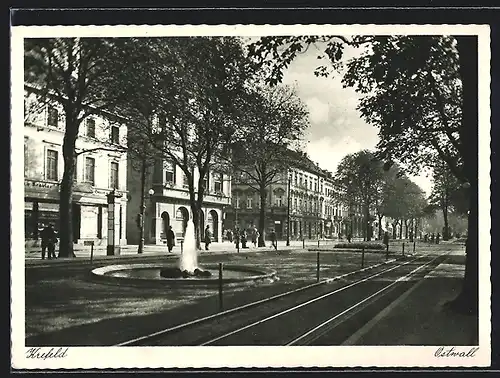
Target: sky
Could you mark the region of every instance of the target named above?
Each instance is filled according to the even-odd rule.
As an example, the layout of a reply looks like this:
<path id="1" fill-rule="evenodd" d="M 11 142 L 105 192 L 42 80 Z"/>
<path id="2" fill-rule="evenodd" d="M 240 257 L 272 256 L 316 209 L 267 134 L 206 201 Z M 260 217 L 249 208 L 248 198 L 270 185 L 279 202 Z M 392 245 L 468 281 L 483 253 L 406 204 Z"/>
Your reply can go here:
<path id="1" fill-rule="evenodd" d="M 284 74 L 283 84 L 296 85 L 298 95 L 307 106 L 309 110 L 310 126 L 305 135 L 306 143 L 305 150 L 311 159 L 318 163 L 320 167 L 335 173 L 338 164 L 345 155 L 364 149 L 374 150 L 379 139 L 377 128 L 366 123 L 356 109 L 359 98 L 358 94 L 351 88 L 342 88 L 340 77 L 319 78 L 314 75 L 314 70 L 323 60 L 318 60 L 319 50 L 311 47 L 306 53 L 297 57 L 292 63 Z M 418 176 L 408 176 L 416 183 L 429 195 L 432 188 L 432 181 L 427 177 L 428 173 L 424 172 Z M 345 57 L 353 56 L 355 51 L 346 51 Z"/>

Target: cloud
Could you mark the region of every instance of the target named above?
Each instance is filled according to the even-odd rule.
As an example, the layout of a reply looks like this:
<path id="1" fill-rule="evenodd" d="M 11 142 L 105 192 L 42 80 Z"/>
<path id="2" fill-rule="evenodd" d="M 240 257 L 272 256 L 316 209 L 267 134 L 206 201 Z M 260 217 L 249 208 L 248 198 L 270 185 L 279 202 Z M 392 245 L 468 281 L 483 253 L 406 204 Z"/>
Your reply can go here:
<path id="1" fill-rule="evenodd" d="M 311 123 L 323 123 L 328 121 L 329 117 L 329 105 L 321 101 L 317 97 L 313 97 L 306 100 L 306 103 L 309 109 Z"/>

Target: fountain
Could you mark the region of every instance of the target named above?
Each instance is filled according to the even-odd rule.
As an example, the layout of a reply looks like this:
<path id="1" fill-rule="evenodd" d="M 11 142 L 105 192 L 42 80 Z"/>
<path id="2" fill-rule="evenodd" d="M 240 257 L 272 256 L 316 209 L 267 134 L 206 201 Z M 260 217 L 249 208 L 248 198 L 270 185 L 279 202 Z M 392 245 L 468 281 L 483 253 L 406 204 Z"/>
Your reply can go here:
<path id="1" fill-rule="evenodd" d="M 108 265 L 91 270 L 91 278 L 103 282 L 136 286 L 148 286 L 179 285 L 183 286 L 202 285 L 219 285 L 218 265 L 207 265 L 207 270 L 199 268 L 194 227 L 194 223 L 189 221 L 186 228 L 182 252 L 177 264 L 161 263 L 141 263 Z M 273 282 L 278 279 L 274 270 L 243 265 L 224 265 L 223 269 L 224 275 L 222 283 L 232 285 L 247 284 L 265 280 Z"/>
<path id="2" fill-rule="evenodd" d="M 160 276 L 166 278 L 174 278 L 203 277 L 211 277 L 211 272 L 199 268 L 198 263 L 198 253 L 196 247 L 195 229 L 193 221 L 189 221 L 187 225 L 184 238 L 183 249 L 179 262 L 179 267 L 171 267 L 165 268 L 160 271 Z"/>

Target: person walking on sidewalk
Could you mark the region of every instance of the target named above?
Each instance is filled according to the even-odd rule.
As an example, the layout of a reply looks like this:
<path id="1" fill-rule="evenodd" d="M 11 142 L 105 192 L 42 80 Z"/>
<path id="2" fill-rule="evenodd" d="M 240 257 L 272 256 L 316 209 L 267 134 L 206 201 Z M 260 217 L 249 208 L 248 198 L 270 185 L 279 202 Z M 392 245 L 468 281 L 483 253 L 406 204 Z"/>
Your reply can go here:
<path id="1" fill-rule="evenodd" d="M 277 245 L 276 234 L 273 228 L 270 233 L 270 239 L 272 244 L 272 248 L 273 246 L 276 251 L 277 249 Z"/>
<path id="2" fill-rule="evenodd" d="M 175 247 L 175 234 L 172 229 L 172 226 L 169 226 L 169 229 L 168 229 L 166 234 L 168 251 L 170 254 L 172 251 L 174 245 Z"/>
<path id="3" fill-rule="evenodd" d="M 389 234 L 386 230 L 386 232 L 384 232 L 383 240 L 383 244 L 387 247 L 389 243 Z"/>
<path id="4" fill-rule="evenodd" d="M 204 237 L 205 243 L 205 250 L 209 251 L 209 246 L 211 242 L 211 233 L 209 227 L 209 225 L 207 225 L 205 229 L 205 233 Z"/>
<path id="5" fill-rule="evenodd" d="M 42 260 L 45 259 L 45 251 L 48 250 L 48 259 L 57 258 L 55 254 L 55 245 L 57 242 L 57 237 L 54 229 L 52 224 L 48 224 L 48 225 L 44 227 L 40 234 L 41 238 L 42 256 Z"/>

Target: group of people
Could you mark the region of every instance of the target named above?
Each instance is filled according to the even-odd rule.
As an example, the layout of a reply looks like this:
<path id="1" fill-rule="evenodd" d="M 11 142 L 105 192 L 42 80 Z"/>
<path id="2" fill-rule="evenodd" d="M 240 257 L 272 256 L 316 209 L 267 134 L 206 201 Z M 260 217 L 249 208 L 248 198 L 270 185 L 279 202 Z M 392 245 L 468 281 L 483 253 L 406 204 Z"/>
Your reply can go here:
<path id="1" fill-rule="evenodd" d="M 429 242 L 432 244 L 439 244 L 440 238 L 441 238 L 440 233 L 435 234 L 433 233 L 429 235 L 427 234 L 424 235 L 424 240 L 425 242 Z"/>
<path id="2" fill-rule="evenodd" d="M 54 224 L 49 224 L 44 226 L 40 233 L 41 243 L 41 250 L 42 248 L 41 255 L 43 261 L 45 258 L 46 251 L 48 252 L 47 255 L 48 259 L 53 259 L 51 258 L 57 259 L 55 252 L 55 247 L 58 241 L 57 233 L 54 228 Z"/>
<path id="3" fill-rule="evenodd" d="M 243 249 L 250 248 L 247 244 L 249 240 L 256 247 L 258 246 L 259 236 L 260 238 L 260 233 L 256 227 L 254 227 L 247 229 L 240 229 L 237 225 L 234 230 L 228 229 L 225 233 L 226 239 L 230 242 L 234 242 L 237 249 L 239 249 L 241 244 L 241 248 Z M 271 245 L 277 250 L 277 240 L 275 231 L 272 229 L 269 234 L 269 238 L 271 241 Z"/>

